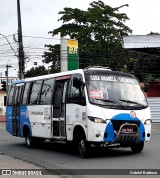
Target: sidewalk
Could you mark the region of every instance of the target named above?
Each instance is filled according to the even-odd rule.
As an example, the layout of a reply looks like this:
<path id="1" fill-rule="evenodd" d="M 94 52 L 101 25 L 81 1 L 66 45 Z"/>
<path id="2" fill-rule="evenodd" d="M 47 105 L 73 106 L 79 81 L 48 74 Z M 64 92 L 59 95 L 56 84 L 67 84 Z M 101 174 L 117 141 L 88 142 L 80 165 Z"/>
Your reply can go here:
<path id="1" fill-rule="evenodd" d="M 37 166 L 30 163 L 28 163 L 24 161 L 7 156 L 0 153 L 0 178 L 15 178 L 19 177 L 19 178 L 23 177 L 32 178 L 32 177 L 37 178 L 60 178 L 59 176 L 53 175 L 41 175 L 41 168 Z M 9 175 L 8 174 L 10 174 L 11 172 L 11 175 Z M 3 174 L 7 174 L 8 175 L 5 175 Z M 28 173 L 27 174 L 27 175 L 24 174 Z M 15 172 L 14 170 L 15 168 Z M 11 169 L 13 170 L 10 170 Z M 16 174 L 18 175 L 15 175 Z M 31 175 L 28 175 L 29 174 Z"/>

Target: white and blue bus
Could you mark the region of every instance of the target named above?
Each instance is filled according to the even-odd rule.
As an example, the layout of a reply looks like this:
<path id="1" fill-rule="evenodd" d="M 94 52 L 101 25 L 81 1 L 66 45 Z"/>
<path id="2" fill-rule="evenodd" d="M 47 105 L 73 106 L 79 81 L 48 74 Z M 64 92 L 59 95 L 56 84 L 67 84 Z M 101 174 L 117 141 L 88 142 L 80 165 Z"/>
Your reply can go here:
<path id="1" fill-rule="evenodd" d="M 11 134 L 18 137 L 24 137 L 27 146 L 31 147 L 40 142 L 42 142 L 47 139 L 52 141 L 57 140 L 74 143 L 75 147 L 79 153 L 80 157 L 86 157 L 88 154 L 91 146 L 107 146 L 130 147 L 133 152 L 141 152 L 143 149 L 145 141 L 149 141 L 151 136 L 151 118 L 150 109 L 145 94 L 138 81 L 133 75 L 110 70 L 102 67 L 89 67 L 87 68 L 47 75 L 25 79 L 14 81 L 11 85 L 8 93 L 6 111 L 6 130 Z"/>

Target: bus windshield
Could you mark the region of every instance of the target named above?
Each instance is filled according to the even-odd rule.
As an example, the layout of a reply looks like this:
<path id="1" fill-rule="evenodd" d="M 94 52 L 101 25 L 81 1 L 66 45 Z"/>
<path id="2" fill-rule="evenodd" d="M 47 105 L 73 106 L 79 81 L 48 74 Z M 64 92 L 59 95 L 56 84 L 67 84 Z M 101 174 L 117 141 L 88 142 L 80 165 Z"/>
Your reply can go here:
<path id="1" fill-rule="evenodd" d="M 87 78 L 87 88 L 89 99 L 90 102 L 94 104 L 104 105 L 106 106 L 129 107 L 144 108 L 148 106 L 148 104 L 144 95 L 137 80 L 135 78 L 131 78 L 122 76 L 92 75 L 88 75 Z"/>

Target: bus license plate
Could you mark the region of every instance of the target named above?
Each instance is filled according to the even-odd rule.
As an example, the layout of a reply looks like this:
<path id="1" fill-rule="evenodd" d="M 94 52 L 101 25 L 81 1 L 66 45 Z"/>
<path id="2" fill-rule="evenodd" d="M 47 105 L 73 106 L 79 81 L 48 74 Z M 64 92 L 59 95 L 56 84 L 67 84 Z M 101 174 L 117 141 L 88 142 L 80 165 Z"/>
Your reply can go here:
<path id="1" fill-rule="evenodd" d="M 131 128 L 122 128 L 122 132 L 133 132 L 133 129 Z"/>

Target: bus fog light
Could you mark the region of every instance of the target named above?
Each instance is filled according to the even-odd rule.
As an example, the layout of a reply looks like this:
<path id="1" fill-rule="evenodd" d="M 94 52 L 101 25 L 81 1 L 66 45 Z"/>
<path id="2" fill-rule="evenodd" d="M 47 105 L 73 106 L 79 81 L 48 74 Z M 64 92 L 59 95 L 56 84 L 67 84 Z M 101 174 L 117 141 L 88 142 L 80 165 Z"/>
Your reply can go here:
<path id="1" fill-rule="evenodd" d="M 101 133 L 98 131 L 97 130 L 95 135 L 97 138 L 101 136 Z"/>
<path id="2" fill-rule="evenodd" d="M 147 137 L 150 137 L 150 133 L 147 133 Z"/>

